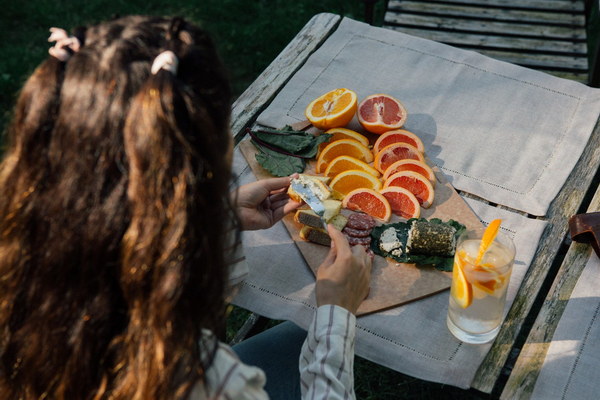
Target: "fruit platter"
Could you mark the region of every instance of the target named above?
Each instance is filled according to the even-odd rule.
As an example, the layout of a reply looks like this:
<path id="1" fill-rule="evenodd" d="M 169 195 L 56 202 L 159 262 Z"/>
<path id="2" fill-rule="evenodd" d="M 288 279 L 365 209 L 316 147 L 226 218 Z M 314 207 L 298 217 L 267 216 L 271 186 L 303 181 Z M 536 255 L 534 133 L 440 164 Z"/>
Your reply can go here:
<path id="1" fill-rule="evenodd" d="M 311 189 L 324 205 L 324 215 L 317 215 L 307 206 L 284 218 L 283 222 L 312 272 L 316 271 L 329 250 L 330 241 L 321 221 L 325 220 L 343 232 L 351 245 L 362 245 L 375 253 L 370 294 L 359 309 L 357 315 L 364 315 L 420 299 L 450 288 L 454 240 L 463 229 L 473 229 L 482 226 L 481 222 L 436 166 L 427 158 L 424 146 L 419 136 L 403 127 L 410 116 L 400 100 L 389 94 L 371 94 L 359 102 L 356 93 L 348 89 L 336 89 L 326 93 L 308 104 L 305 114 L 308 121 L 279 129 L 259 128 L 248 131 L 248 138 L 240 143 L 239 147 L 257 179 L 300 173 L 299 182 Z M 355 117 L 363 129 L 359 131 L 348 129 L 347 125 Z M 290 198 L 303 200 L 290 189 Z"/>

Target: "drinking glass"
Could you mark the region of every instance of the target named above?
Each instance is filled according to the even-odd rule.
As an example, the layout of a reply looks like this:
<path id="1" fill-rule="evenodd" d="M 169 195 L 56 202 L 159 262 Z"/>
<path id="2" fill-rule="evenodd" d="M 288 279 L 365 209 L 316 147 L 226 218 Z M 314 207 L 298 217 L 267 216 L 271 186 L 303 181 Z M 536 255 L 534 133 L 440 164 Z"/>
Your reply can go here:
<path id="1" fill-rule="evenodd" d="M 500 230 L 479 263 L 475 265 L 484 229 L 465 231 L 458 239 L 455 253 L 452 282 L 447 319 L 448 328 L 455 337 L 464 342 L 471 343 L 487 343 L 496 337 L 503 319 L 507 290 L 511 274 L 515 253 L 515 247 L 511 239 Z"/>

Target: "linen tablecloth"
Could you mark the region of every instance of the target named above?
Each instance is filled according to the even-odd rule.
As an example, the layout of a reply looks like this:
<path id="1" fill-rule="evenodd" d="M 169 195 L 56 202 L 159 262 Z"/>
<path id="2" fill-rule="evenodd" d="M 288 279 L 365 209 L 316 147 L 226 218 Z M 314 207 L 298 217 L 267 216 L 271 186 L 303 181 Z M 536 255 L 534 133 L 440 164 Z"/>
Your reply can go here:
<path id="1" fill-rule="evenodd" d="M 594 252 L 590 251 L 590 257 L 581 275 L 578 280 L 555 331 L 531 398 L 536 399 L 598 399 L 600 391 L 600 381 L 598 371 L 598 358 L 600 354 L 600 260 Z"/>
<path id="2" fill-rule="evenodd" d="M 404 102 L 409 114 L 405 128 L 419 135 L 425 144 L 426 154 L 445 174 L 455 187 L 501 205 L 542 217 L 568 176 L 584 148 L 600 111 L 600 92 L 578 83 L 561 79 L 430 41 L 344 19 L 339 27 L 290 80 L 258 119 L 259 124 L 276 127 L 304 120 L 303 110 L 311 100 L 331 89 L 345 87 L 355 90 L 360 99 L 370 94 L 381 92 L 390 94 Z M 468 388 L 480 364 L 492 344 L 470 345 L 456 340 L 445 327 L 449 292 L 445 291 L 419 301 L 357 319 L 356 353 L 365 358 L 417 378 Z M 291 320 L 306 329 L 314 311 L 314 277 L 282 223 L 269 230 L 244 233 L 244 245 L 250 272 L 233 303 L 270 318 Z M 515 240 L 517 251 L 506 309 L 510 306 L 533 257 L 546 222 L 469 199 L 465 200 L 485 225 L 494 218 L 503 218 L 502 228 Z M 234 168 L 240 184 L 256 180 L 241 153 L 235 151 Z M 354 119 L 349 128 L 361 129 Z"/>

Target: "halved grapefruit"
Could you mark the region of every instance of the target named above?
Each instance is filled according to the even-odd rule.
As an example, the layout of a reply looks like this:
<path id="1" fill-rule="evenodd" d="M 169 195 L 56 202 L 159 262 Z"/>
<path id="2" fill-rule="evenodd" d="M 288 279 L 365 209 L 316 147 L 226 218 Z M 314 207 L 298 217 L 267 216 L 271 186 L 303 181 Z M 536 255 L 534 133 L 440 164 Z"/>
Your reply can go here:
<path id="1" fill-rule="evenodd" d="M 417 199 L 409 190 L 401 187 L 388 187 L 381 190 L 380 193 L 387 199 L 394 214 L 406 219 L 415 218 L 419 218 L 421 208 Z"/>
<path id="2" fill-rule="evenodd" d="M 367 131 L 374 133 L 379 134 L 395 129 L 401 128 L 406 121 L 407 117 L 407 113 L 405 108 L 399 100 L 387 94 L 375 94 L 369 96 L 362 100 L 358 106 L 357 114 L 359 122 Z"/>
<path id="3" fill-rule="evenodd" d="M 391 216 L 391 209 L 390 204 L 386 198 L 380 193 L 371 189 L 356 189 L 347 194 L 342 203 L 344 208 L 356 211 L 360 211 L 365 213 L 384 222 L 388 222 Z"/>
<path id="4" fill-rule="evenodd" d="M 424 208 L 430 207 L 434 199 L 434 191 L 433 187 L 428 179 L 419 173 L 412 171 L 401 171 L 390 176 L 384 183 L 384 188 L 391 187 L 391 186 L 402 187 L 408 190 L 415 195 L 420 205 Z"/>

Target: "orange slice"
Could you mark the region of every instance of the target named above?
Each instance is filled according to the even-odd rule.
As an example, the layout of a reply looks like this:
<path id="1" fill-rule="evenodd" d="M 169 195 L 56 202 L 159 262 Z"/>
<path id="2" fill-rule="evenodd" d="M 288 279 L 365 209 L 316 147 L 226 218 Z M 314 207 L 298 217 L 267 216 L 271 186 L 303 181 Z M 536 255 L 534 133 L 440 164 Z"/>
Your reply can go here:
<path id="1" fill-rule="evenodd" d="M 400 160 L 407 159 L 411 159 L 420 161 L 424 163 L 425 161 L 422 153 L 418 151 L 418 149 L 411 145 L 406 143 L 394 143 L 384 148 L 375 154 L 374 167 L 383 173 L 394 163 Z"/>
<path id="2" fill-rule="evenodd" d="M 376 141 L 373 147 L 373 152 L 376 153 L 385 147 L 391 144 L 400 142 L 409 144 L 415 147 L 422 153 L 425 151 L 424 146 L 421 140 L 418 136 L 411 132 L 403 129 L 396 129 L 383 133 Z"/>
<path id="3" fill-rule="evenodd" d="M 401 102 L 390 95 L 384 94 L 375 94 L 367 97 L 359 103 L 357 112 L 359 123 L 368 131 L 373 133 L 380 134 L 395 129 L 401 128 L 407 119 L 407 113 L 405 108 Z"/>
<path id="4" fill-rule="evenodd" d="M 346 195 L 355 189 L 366 188 L 378 191 L 382 185 L 381 181 L 376 177 L 364 171 L 355 169 L 345 171 L 338 174 L 332 180 L 329 185 L 332 189 L 344 195 Z"/>
<path id="5" fill-rule="evenodd" d="M 320 153 L 328 144 L 338 140 L 347 139 L 352 139 L 358 141 L 366 147 L 370 146 L 369 145 L 369 139 L 363 135 L 355 131 L 349 129 L 343 128 L 332 128 L 324 132 L 324 133 L 332 135 L 328 142 L 322 143 L 319 146 L 318 152 Z"/>
<path id="6" fill-rule="evenodd" d="M 451 295 L 458 305 L 463 308 L 467 308 L 471 305 L 473 297 L 473 289 L 470 283 L 466 279 L 463 269 L 462 260 L 459 254 L 455 258 L 453 269 L 453 275 L 451 287 Z"/>
<path id="7" fill-rule="evenodd" d="M 333 178 L 338 174 L 345 171 L 350 170 L 361 170 L 370 174 L 378 178 L 381 174 L 375 169 L 366 163 L 360 160 L 350 156 L 342 155 L 332 160 L 328 165 L 324 173 L 325 176 Z"/>
<path id="8" fill-rule="evenodd" d="M 412 171 L 401 171 L 390 176 L 384 183 L 384 188 L 393 186 L 402 187 L 408 190 L 415 195 L 420 205 L 424 208 L 430 207 L 434 199 L 434 191 L 433 187 L 428 179 L 419 173 Z"/>
<path id="9" fill-rule="evenodd" d="M 418 160 L 404 159 L 395 162 L 386 169 L 382 179 L 385 181 L 393 174 L 403 171 L 413 171 L 419 173 L 427 178 L 432 184 L 432 186 L 435 186 L 435 175 L 432 169 L 426 164 Z"/>
<path id="10" fill-rule="evenodd" d="M 388 222 L 391 216 L 391 208 L 389 203 L 383 195 L 371 189 L 357 189 L 350 192 L 344 199 L 342 203 L 342 207 L 356 211 L 360 211 L 370 215 L 384 222 Z"/>
<path id="11" fill-rule="evenodd" d="M 316 172 L 319 173 L 323 173 L 326 169 L 329 163 L 334 159 L 342 155 L 345 155 L 353 157 L 365 162 L 365 163 L 369 163 L 373 161 L 373 155 L 368 147 L 353 139 L 341 139 L 328 144 L 319 155 L 317 159 Z"/>
<path id="12" fill-rule="evenodd" d="M 507 276 L 502 274 L 499 274 L 494 266 L 490 264 L 483 264 L 481 265 L 476 265 L 473 269 L 475 279 L 472 280 L 472 285 L 477 288 L 489 294 L 494 294 L 496 290 L 503 288 L 505 284 Z"/>
<path id="13" fill-rule="evenodd" d="M 409 190 L 401 187 L 388 187 L 379 191 L 389 202 L 393 213 L 405 219 L 416 218 L 420 217 L 420 212 L 421 208 L 417 199 Z"/>
<path id="14" fill-rule="evenodd" d="M 485 253 L 494 240 L 497 234 L 501 224 L 501 219 L 495 219 L 487 226 L 482 237 L 482 238 L 475 263 L 475 265 L 479 265 Z"/>
<path id="15" fill-rule="evenodd" d="M 333 90 L 322 95 L 311 102 L 307 107 L 305 111 L 306 118 L 316 127 L 323 130 L 344 126 L 350 122 L 356 112 L 357 106 L 357 97 L 356 93 L 348 89 L 342 88 Z"/>

